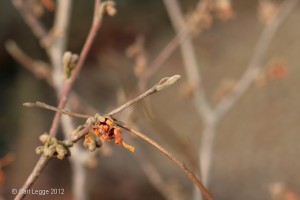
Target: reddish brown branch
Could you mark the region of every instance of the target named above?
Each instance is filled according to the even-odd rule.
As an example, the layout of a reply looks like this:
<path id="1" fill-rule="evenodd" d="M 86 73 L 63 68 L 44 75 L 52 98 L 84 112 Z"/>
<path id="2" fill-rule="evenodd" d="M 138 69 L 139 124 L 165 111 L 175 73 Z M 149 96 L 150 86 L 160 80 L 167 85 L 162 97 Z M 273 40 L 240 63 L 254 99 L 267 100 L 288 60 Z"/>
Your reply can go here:
<path id="1" fill-rule="evenodd" d="M 99 12 L 100 8 L 100 2 L 99 0 L 95 0 L 95 6 L 93 22 L 87 39 L 84 45 L 80 55 L 79 60 L 70 78 L 64 82 L 60 100 L 58 107 L 59 109 L 63 109 L 66 104 L 69 95 L 74 82 L 78 75 L 86 58 L 92 44 L 94 40 L 98 30 L 101 24 L 103 12 L 101 13 Z M 43 169 L 46 165 L 48 159 L 43 156 L 41 156 L 40 160 L 39 160 L 34 169 L 26 181 L 22 188 L 24 190 L 29 189 L 36 180 L 39 175 Z M 59 122 L 61 115 L 61 113 L 57 112 L 52 123 L 49 133 L 50 136 L 54 136 L 56 135 Z M 23 199 L 25 196 L 25 194 L 19 194 L 14 198 L 17 199 Z"/>
<path id="2" fill-rule="evenodd" d="M 137 136 L 143 140 L 147 142 L 156 148 L 161 152 L 164 154 L 174 162 L 186 173 L 188 177 L 198 188 L 202 193 L 206 199 L 211 200 L 213 199 L 207 190 L 203 185 L 197 178 L 193 173 L 186 165 L 185 163 L 180 161 L 172 154 L 156 142 L 142 133 L 130 128 L 130 127 L 127 126 L 120 122 L 116 122 L 117 125 L 127 130 Z"/>

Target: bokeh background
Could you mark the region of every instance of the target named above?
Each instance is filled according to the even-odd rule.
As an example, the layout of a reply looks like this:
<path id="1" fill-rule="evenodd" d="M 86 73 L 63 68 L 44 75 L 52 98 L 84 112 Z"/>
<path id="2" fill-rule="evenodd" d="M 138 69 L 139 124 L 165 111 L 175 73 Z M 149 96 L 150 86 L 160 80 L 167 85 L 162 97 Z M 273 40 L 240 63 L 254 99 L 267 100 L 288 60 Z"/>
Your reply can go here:
<path id="1" fill-rule="evenodd" d="M 255 82 L 229 113 L 224 118 L 217 128 L 209 188 L 215 199 L 234 200 L 272 200 L 271 188 L 275 184 L 285 185 L 285 200 L 299 199 L 300 191 L 300 163 L 299 159 L 300 123 L 299 89 L 300 59 L 299 55 L 300 49 L 300 3 L 292 12 L 279 29 L 264 59 L 265 73 L 275 65 L 283 66 L 284 72 L 282 77 Z M 57 104 L 55 93 L 51 87 L 43 80 L 38 79 L 10 56 L 3 45 L 9 40 L 13 40 L 32 58 L 48 62 L 46 54 L 20 15 L 9 0 L 1 0 L 0 6 L 0 156 L 13 155 L 13 161 L 2 169 L 0 190 L 4 199 L 13 199 L 12 188 L 20 188 L 28 176 L 39 157 L 35 153 L 34 149 L 40 144 L 37 136 L 49 130 L 54 113 L 46 110 L 23 107 L 21 103 L 38 100 L 53 105 Z M 138 35 L 143 35 L 149 61 L 154 59 L 175 34 L 162 1 L 156 0 L 116 0 L 118 14 L 113 18 L 105 17 L 104 22 L 75 86 L 74 90 L 87 102 L 103 113 L 108 111 L 124 102 L 124 96 L 130 96 L 136 88 L 138 80 L 133 72 L 134 61 L 126 56 L 126 50 L 135 40 Z M 212 27 L 193 39 L 205 90 L 210 101 L 214 105 L 220 97 L 220 88 L 231 80 L 238 80 L 249 62 L 253 53 L 256 42 L 265 25 L 259 20 L 258 11 L 259 1 L 233 0 L 234 17 L 227 21 L 215 19 Z M 177 50 L 149 82 L 149 87 L 165 76 L 180 74 L 183 78 L 179 83 L 164 92 L 151 96 L 146 104 L 134 105 L 132 121 L 141 130 L 164 146 L 195 169 L 193 158 L 197 157 L 196 151 L 201 141 L 202 123 L 190 99 L 182 94 L 186 78 L 180 51 Z M 116 200 L 149 199 L 164 199 L 160 193 L 152 186 L 134 156 L 126 150 L 111 144 L 111 153 L 98 155 L 98 166 L 88 167 L 88 189 L 91 199 Z M 156 167 L 165 181 L 182 195 L 182 199 L 192 199 L 193 187 L 181 170 L 155 149 L 137 138 L 132 138 L 138 145 L 136 151 L 142 149 L 149 161 Z M 47 196 L 46 197 L 30 195 L 27 199 L 72 199 L 71 183 L 72 175 L 70 164 L 67 159 L 60 161 L 53 158 L 33 187 L 38 189 L 61 188 L 65 189 L 65 195 Z M 87 35 L 91 22 L 93 10 L 93 1 L 74 1 L 69 36 L 68 50 L 79 53 Z M 193 9 L 198 1 L 192 0 L 179 1 L 185 14 Z M 46 12 L 42 18 L 47 27 L 51 28 L 54 13 Z"/>

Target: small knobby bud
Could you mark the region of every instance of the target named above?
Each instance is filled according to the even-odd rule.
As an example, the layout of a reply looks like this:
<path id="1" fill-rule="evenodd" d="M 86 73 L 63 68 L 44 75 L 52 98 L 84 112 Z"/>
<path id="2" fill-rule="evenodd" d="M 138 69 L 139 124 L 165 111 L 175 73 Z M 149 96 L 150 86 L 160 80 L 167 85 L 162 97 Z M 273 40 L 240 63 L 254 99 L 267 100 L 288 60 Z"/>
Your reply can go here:
<path id="1" fill-rule="evenodd" d="M 45 144 L 49 138 L 50 136 L 46 133 L 42 134 L 44 135 L 40 135 L 39 139 L 43 145 L 44 144 Z"/>
<path id="2" fill-rule="evenodd" d="M 102 18 L 106 12 L 109 16 L 114 16 L 116 13 L 117 12 L 115 6 L 115 2 L 113 1 L 107 1 L 102 3 L 101 3 L 99 8 L 98 15 L 99 18 Z"/>
<path id="3" fill-rule="evenodd" d="M 52 157 L 54 154 L 56 150 L 56 149 L 55 145 L 51 145 L 50 147 L 46 148 L 44 148 L 44 155 L 47 157 Z"/>
<path id="4" fill-rule="evenodd" d="M 65 140 L 67 141 L 63 141 L 62 144 L 63 145 L 67 147 L 72 147 L 74 143 L 70 140 Z"/>
<path id="5" fill-rule="evenodd" d="M 105 122 L 105 117 L 102 116 L 97 113 L 96 115 L 95 113 L 95 119 L 98 121 L 103 122 L 101 123 Z"/>
<path id="6" fill-rule="evenodd" d="M 60 153 L 58 153 L 56 157 L 61 160 L 67 155 Z"/>
<path id="7" fill-rule="evenodd" d="M 166 77 L 160 80 L 161 81 L 157 84 L 156 89 L 158 91 L 160 91 L 169 87 L 179 80 L 182 77 L 179 75 L 175 75 L 171 77 Z"/>
<path id="8" fill-rule="evenodd" d="M 90 141 L 88 141 L 85 139 L 83 143 L 83 146 L 86 148 L 88 148 L 88 144 L 89 146 Z"/>
<path id="9" fill-rule="evenodd" d="M 38 155 L 43 153 L 44 151 L 44 146 L 40 146 L 35 149 L 36 153 L 37 155 L 38 153 Z"/>
<path id="10" fill-rule="evenodd" d="M 111 1 L 109 1 L 108 3 L 107 1 L 106 9 L 106 13 L 110 16 L 114 16 L 117 12 L 116 8 L 115 7 L 115 3 Z"/>
<path id="11" fill-rule="evenodd" d="M 93 117 L 91 117 L 87 119 L 86 122 L 87 125 L 90 125 L 96 122 L 96 119 Z"/>
<path id="12" fill-rule="evenodd" d="M 63 61 L 64 73 L 65 79 L 68 79 L 71 75 L 72 70 L 75 68 L 78 58 L 78 55 L 76 54 L 72 54 L 72 53 L 68 51 L 64 53 L 63 57 Z"/>
<path id="13" fill-rule="evenodd" d="M 56 148 L 56 152 L 59 154 L 65 154 L 66 156 L 67 152 L 67 151 L 63 145 L 57 145 Z"/>
<path id="14" fill-rule="evenodd" d="M 88 147 L 89 151 L 93 152 L 94 151 L 96 150 L 96 142 L 94 141 L 90 141 L 92 142 L 88 143 Z"/>
<path id="15" fill-rule="evenodd" d="M 59 143 L 58 142 L 58 141 L 55 137 L 51 137 L 50 141 L 50 145 L 55 144 Z"/>

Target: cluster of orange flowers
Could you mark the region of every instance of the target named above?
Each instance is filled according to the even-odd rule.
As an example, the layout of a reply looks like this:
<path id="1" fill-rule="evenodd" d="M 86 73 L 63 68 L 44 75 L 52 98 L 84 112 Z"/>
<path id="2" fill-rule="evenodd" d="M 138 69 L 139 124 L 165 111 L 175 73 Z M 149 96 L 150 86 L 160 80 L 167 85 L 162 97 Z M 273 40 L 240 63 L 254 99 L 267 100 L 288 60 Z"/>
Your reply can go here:
<path id="1" fill-rule="evenodd" d="M 93 135 L 95 135 L 103 142 L 107 140 L 110 141 L 114 140 L 116 145 L 123 145 L 123 147 L 131 151 L 132 152 L 134 152 L 134 147 L 125 143 L 121 137 L 121 130 L 115 126 L 114 120 L 108 117 L 104 117 L 100 119 L 102 120 L 98 120 L 92 124 L 94 126 L 93 127 L 89 133 L 85 135 L 85 141 L 86 143 L 90 143 L 93 142 L 94 138 Z"/>

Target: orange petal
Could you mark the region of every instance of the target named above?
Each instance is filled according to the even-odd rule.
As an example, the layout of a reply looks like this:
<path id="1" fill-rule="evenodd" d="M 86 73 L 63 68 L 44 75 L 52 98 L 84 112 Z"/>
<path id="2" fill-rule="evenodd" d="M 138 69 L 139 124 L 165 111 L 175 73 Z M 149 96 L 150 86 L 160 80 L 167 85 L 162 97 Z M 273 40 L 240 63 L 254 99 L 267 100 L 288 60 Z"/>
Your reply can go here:
<path id="1" fill-rule="evenodd" d="M 127 144 L 124 142 L 122 142 L 122 144 L 124 148 L 130 150 L 128 151 L 134 152 L 135 151 L 135 147 L 132 146 Z"/>

